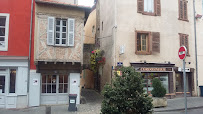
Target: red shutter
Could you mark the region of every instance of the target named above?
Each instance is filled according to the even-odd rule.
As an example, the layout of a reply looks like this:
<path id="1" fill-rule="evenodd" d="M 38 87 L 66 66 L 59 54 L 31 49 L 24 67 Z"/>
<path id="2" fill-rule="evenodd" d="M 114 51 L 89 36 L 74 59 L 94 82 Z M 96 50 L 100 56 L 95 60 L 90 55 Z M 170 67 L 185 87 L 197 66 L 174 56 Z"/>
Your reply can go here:
<path id="1" fill-rule="evenodd" d="M 160 53 L 160 33 L 158 32 L 152 32 L 152 52 L 155 52 Z"/>
<path id="2" fill-rule="evenodd" d="M 183 10 L 184 8 L 183 13 L 183 19 L 186 20 L 188 19 L 187 12 L 187 1 L 183 1 Z"/>
<path id="3" fill-rule="evenodd" d="M 156 14 L 157 16 L 161 16 L 161 1 L 159 0 L 155 0 L 156 8 Z"/>
<path id="4" fill-rule="evenodd" d="M 144 0 L 137 0 L 137 11 L 138 13 L 142 13 L 144 10 Z"/>

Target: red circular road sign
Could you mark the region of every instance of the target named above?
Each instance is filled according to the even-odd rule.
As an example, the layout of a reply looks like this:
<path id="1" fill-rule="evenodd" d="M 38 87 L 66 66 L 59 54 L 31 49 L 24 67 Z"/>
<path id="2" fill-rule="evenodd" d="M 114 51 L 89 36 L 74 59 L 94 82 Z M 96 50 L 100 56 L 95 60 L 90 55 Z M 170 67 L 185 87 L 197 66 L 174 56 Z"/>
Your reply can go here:
<path id="1" fill-rule="evenodd" d="M 178 54 L 180 59 L 185 59 L 185 58 L 187 54 L 187 50 L 185 46 L 181 46 L 179 49 Z"/>

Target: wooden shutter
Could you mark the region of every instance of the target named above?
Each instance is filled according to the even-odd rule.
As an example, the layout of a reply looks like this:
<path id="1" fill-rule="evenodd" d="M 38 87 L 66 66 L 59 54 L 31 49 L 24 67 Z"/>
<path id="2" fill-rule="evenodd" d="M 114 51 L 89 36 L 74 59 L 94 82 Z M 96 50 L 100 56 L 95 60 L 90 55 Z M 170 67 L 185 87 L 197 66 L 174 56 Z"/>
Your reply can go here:
<path id="1" fill-rule="evenodd" d="M 158 32 L 152 32 L 152 52 L 156 52 L 160 53 L 160 33 Z"/>
<path id="2" fill-rule="evenodd" d="M 184 41 L 185 39 L 185 46 L 187 49 L 187 55 L 189 55 L 189 44 L 188 39 L 188 35 L 183 36 L 185 37 Z"/>
<path id="3" fill-rule="evenodd" d="M 48 17 L 48 21 L 47 32 L 47 45 L 54 45 L 54 32 L 55 28 L 54 30 L 55 24 L 55 18 L 53 17 Z"/>
<path id="4" fill-rule="evenodd" d="M 68 41 L 67 39 L 68 43 L 67 42 L 68 46 L 74 46 L 74 35 L 75 23 L 75 19 L 69 18 L 68 21 Z"/>
<path id="5" fill-rule="evenodd" d="M 184 35 L 183 34 L 179 34 L 180 38 L 180 46 L 186 45 L 184 43 Z"/>
<path id="6" fill-rule="evenodd" d="M 137 0 L 137 11 L 138 13 L 142 13 L 144 10 L 144 0 Z"/>
<path id="7" fill-rule="evenodd" d="M 186 20 L 188 19 L 187 12 L 187 1 L 183 1 L 183 19 Z"/>
<path id="8" fill-rule="evenodd" d="M 183 0 L 179 0 L 179 19 L 183 19 Z"/>
<path id="9" fill-rule="evenodd" d="M 161 1 L 159 0 L 155 0 L 155 2 L 156 8 L 155 6 L 156 10 L 156 14 L 157 16 L 161 16 Z"/>

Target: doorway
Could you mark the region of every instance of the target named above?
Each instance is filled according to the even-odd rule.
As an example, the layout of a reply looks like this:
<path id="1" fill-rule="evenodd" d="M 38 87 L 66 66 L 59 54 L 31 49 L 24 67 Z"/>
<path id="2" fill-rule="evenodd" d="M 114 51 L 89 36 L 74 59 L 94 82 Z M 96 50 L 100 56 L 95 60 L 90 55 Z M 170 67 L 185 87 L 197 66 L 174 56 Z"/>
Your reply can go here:
<path id="1" fill-rule="evenodd" d="M 41 83 L 41 104 L 68 104 L 68 75 L 42 75 L 41 80 L 42 80 Z"/>
<path id="2" fill-rule="evenodd" d="M 5 106 L 5 85 L 6 87 L 5 83 L 6 79 L 5 78 L 6 76 L 2 74 L 0 74 L 0 108 L 4 108 Z"/>

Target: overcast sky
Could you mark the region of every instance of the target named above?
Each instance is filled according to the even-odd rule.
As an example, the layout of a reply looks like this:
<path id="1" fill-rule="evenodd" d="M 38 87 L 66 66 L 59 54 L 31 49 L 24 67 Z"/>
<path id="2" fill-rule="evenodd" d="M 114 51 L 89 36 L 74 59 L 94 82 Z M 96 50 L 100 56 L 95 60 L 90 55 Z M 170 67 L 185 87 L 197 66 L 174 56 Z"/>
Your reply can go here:
<path id="1" fill-rule="evenodd" d="M 93 6 L 94 2 L 94 0 L 78 0 L 78 4 L 81 5 L 89 6 Z"/>

